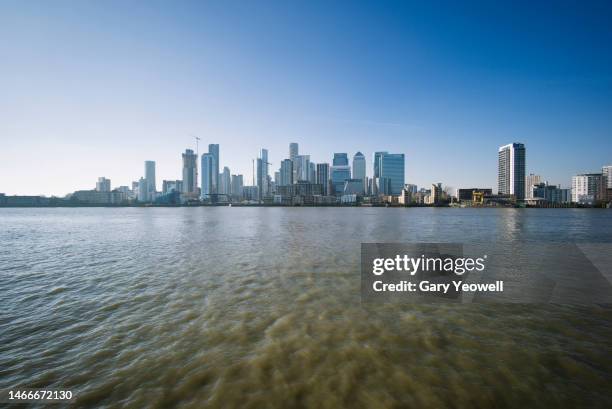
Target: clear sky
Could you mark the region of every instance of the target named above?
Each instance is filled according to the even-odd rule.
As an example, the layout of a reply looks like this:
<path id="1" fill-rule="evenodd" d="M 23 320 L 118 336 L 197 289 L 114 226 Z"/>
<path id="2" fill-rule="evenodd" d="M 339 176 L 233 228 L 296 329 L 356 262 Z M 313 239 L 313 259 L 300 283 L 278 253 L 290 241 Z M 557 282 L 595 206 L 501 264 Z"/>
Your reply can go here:
<path id="1" fill-rule="evenodd" d="M 365 153 L 369 176 L 373 151 L 382 150 L 406 154 L 406 182 L 424 186 L 436 181 L 457 187 L 496 187 L 498 145 L 521 141 L 527 146 L 527 170 L 566 187 L 573 173 L 598 170 L 612 161 L 612 2 L 487 2 L 227 1 L 0 1 L 0 193 L 62 195 L 75 190 L 94 188 L 97 176 L 110 177 L 113 186 L 126 185 L 144 175 L 144 160 L 156 160 L 158 190 L 162 179 L 181 179 L 181 151 L 195 146 L 192 135 L 201 137 L 200 153 L 208 143 L 220 143 L 221 164 L 251 181 L 251 161 L 262 147 L 269 149 L 272 172 L 287 155 L 289 142 L 299 142 L 301 151 L 316 162 L 331 162 L 333 152 Z"/>

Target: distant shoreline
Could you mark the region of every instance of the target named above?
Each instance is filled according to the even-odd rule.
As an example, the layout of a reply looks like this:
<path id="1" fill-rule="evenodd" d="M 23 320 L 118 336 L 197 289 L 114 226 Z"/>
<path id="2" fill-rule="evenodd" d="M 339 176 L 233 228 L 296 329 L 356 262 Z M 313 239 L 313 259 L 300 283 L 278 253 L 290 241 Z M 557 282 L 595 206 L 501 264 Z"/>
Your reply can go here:
<path id="1" fill-rule="evenodd" d="M 353 205 L 349 204 L 309 205 L 260 204 L 202 204 L 183 204 L 179 205 L 157 204 L 146 204 L 138 205 L 132 204 L 124 205 L 90 204 L 50 205 L 0 205 L 0 209 L 5 208 L 105 208 L 185 208 L 208 207 L 256 207 L 287 208 L 377 208 L 444 208 L 467 209 L 611 209 L 603 206 L 581 206 L 577 205 L 565 206 L 471 206 L 449 205 L 412 205 L 408 206 L 393 204 Z"/>

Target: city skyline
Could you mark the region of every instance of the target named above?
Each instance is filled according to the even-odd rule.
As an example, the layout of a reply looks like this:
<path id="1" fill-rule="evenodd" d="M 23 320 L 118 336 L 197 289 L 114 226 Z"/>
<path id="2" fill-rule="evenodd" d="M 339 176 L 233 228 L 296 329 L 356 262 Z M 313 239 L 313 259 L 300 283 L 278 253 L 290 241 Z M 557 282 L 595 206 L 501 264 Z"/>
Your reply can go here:
<path id="1" fill-rule="evenodd" d="M 298 142 L 313 163 L 330 162 L 332 152 L 365 153 L 369 177 L 373 151 L 404 152 L 406 182 L 426 186 L 438 180 L 456 188 L 466 185 L 497 187 L 495 150 L 505 143 L 520 141 L 530 148 L 526 172 L 545 176 L 551 182 L 568 188 L 573 174 L 597 172 L 612 150 L 612 57 L 608 50 L 612 41 L 611 4 L 516 4 L 511 8 L 501 4 L 481 3 L 479 7 L 449 2 L 444 5 L 410 3 L 342 5 L 312 2 L 287 6 L 282 3 L 249 4 L 185 3 L 181 8 L 159 3 L 6 2 L 0 4 L 0 32 L 4 59 L 0 73 L 0 191 L 10 194 L 63 195 L 77 189 L 87 189 L 102 174 L 118 185 L 128 185 L 141 174 L 144 160 L 156 160 L 158 179 L 181 179 L 181 157 L 176 155 L 187 147 L 196 150 L 193 134 L 201 137 L 200 156 L 210 142 L 222 145 L 221 165 L 251 181 L 251 164 L 264 146 L 275 171 L 287 156 L 287 142 Z"/>

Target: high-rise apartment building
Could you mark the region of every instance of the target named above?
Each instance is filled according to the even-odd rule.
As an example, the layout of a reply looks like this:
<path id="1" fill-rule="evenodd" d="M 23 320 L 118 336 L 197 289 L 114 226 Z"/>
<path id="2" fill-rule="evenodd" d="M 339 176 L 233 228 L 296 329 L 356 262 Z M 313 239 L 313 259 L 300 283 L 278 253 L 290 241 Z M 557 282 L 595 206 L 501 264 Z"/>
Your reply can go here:
<path id="1" fill-rule="evenodd" d="M 612 165 L 602 166 L 602 174 L 606 179 L 606 185 L 607 189 L 612 189 Z"/>
<path id="2" fill-rule="evenodd" d="M 210 193 L 219 193 L 219 183 L 220 161 L 219 144 L 209 144 L 208 149 L 208 154 L 212 155 L 213 161 L 213 173 L 211 181 L 212 181 L 212 185 Z"/>
<path id="3" fill-rule="evenodd" d="M 540 175 L 536 175 L 531 173 L 530 174 L 526 176 L 525 189 L 525 198 L 527 199 L 531 199 L 535 196 L 533 194 L 534 186 L 539 185 L 542 183 L 542 178 Z"/>
<path id="4" fill-rule="evenodd" d="M 153 200 L 156 190 L 156 186 L 155 161 L 145 161 L 145 178 L 148 200 L 151 201 Z"/>
<path id="5" fill-rule="evenodd" d="M 513 195 L 516 200 L 525 200 L 525 178 L 526 156 L 526 150 L 524 144 L 520 143 L 513 143 L 498 148 L 498 194 L 509 195 Z"/>
<path id="6" fill-rule="evenodd" d="M 295 176 L 297 180 L 294 179 L 294 183 L 297 183 L 299 181 L 308 181 L 309 177 L 310 163 L 310 155 L 297 155 L 294 160 L 294 170 Z"/>
<path id="7" fill-rule="evenodd" d="M 211 197 L 209 196 L 217 192 L 214 191 L 215 167 L 215 158 L 213 154 L 209 153 L 204 153 L 201 157 L 201 199 L 207 199 Z"/>
<path id="8" fill-rule="evenodd" d="M 293 184 L 293 166 L 294 162 L 290 159 L 286 159 L 281 162 L 280 173 L 280 181 L 279 186 L 287 186 Z"/>
<path id="9" fill-rule="evenodd" d="M 385 151 L 379 151 L 381 152 L 376 152 L 374 153 L 373 162 L 373 173 L 372 177 L 375 178 L 379 178 L 380 176 L 380 163 L 382 156 L 383 155 L 389 153 Z"/>
<path id="10" fill-rule="evenodd" d="M 322 195 L 329 195 L 328 187 L 329 187 L 330 172 L 328 163 L 320 163 L 316 165 L 316 183 L 322 185 Z"/>
<path id="11" fill-rule="evenodd" d="M 289 158 L 293 163 L 293 174 L 292 179 L 294 184 L 297 180 L 297 167 L 296 158 L 298 157 L 299 153 L 299 147 L 298 143 L 290 143 L 289 148 Z"/>
<path id="12" fill-rule="evenodd" d="M 96 183 L 96 188 L 95 190 L 99 192 L 110 192 L 111 190 L 111 180 L 104 177 L 99 177 L 97 182 Z"/>
<path id="13" fill-rule="evenodd" d="M 221 194 L 230 195 L 231 193 L 231 173 L 229 168 L 224 166 L 223 171 L 220 175 L 219 180 L 220 178 L 219 187 L 219 193 Z"/>
<path id="14" fill-rule="evenodd" d="M 603 175 L 599 173 L 591 173 L 589 174 L 580 174 L 572 177 L 572 186 L 571 188 L 572 202 L 583 204 L 592 204 L 601 199 L 605 188 L 605 179 Z"/>
<path id="15" fill-rule="evenodd" d="M 233 197 L 238 199 L 242 197 L 243 193 L 243 176 L 244 175 L 241 174 L 237 175 L 232 175 L 231 178 L 231 187 L 232 195 Z"/>
<path id="16" fill-rule="evenodd" d="M 190 149 L 186 149 L 185 153 L 182 154 L 183 168 L 182 167 L 183 185 L 183 193 L 195 193 L 197 190 L 197 155 Z"/>

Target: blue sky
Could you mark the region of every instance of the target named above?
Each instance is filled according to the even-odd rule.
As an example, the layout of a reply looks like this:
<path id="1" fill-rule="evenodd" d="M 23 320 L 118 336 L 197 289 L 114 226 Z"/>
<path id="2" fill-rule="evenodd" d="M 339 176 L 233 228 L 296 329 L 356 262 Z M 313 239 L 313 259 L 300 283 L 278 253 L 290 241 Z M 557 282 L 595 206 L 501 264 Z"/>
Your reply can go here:
<path id="1" fill-rule="evenodd" d="M 379 150 L 406 153 L 406 182 L 424 186 L 437 181 L 455 187 L 496 187 L 497 146 L 518 141 L 527 145 L 527 170 L 568 187 L 572 173 L 597 170 L 612 161 L 612 2 L 316 2 L 222 1 L 217 2 L 3 1 L 0 5 L 0 191 L 9 194 L 61 194 L 94 187 L 97 176 L 110 177 L 114 186 L 127 185 L 144 174 L 144 160 L 156 160 L 158 181 L 181 178 L 181 151 L 194 145 L 192 134 L 202 137 L 201 145 L 220 143 L 222 164 L 251 181 L 251 161 L 262 147 L 269 148 L 273 171 L 288 154 L 288 142 L 300 142 L 300 151 L 316 162 L 331 162 L 333 152 L 365 153 L 370 175 L 372 152 Z"/>

